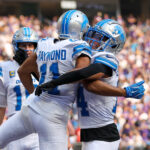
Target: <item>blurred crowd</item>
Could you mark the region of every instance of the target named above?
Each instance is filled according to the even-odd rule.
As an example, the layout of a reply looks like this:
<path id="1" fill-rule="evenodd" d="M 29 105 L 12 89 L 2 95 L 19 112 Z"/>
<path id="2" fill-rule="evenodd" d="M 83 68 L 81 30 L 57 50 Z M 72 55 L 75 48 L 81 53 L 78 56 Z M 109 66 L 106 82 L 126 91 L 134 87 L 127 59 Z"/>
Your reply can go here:
<path id="1" fill-rule="evenodd" d="M 113 17 L 111 18 L 118 21 L 124 28 L 126 32 L 127 36 L 126 44 L 123 49 L 118 56 L 120 62 L 119 73 L 120 81 L 119 86 L 124 87 L 128 85 L 139 81 L 144 79 L 145 83 L 144 85 L 146 89 L 144 97 L 140 100 L 132 99 L 118 98 L 118 105 L 116 114 L 115 121 L 120 132 L 121 138 L 120 149 L 124 148 L 130 150 L 134 150 L 135 147 L 143 147 L 150 150 L 150 87 L 149 89 L 150 81 L 150 35 L 150 19 L 144 20 L 139 19 L 141 18 L 136 18 L 132 15 L 127 16 L 129 17 L 123 19 L 122 16 Z M 27 26 L 32 28 L 39 33 L 40 38 L 47 36 L 57 37 L 57 32 L 56 28 L 57 24 L 57 15 L 51 20 L 40 20 L 34 16 L 24 16 L 22 15 L 18 17 L 11 15 L 9 16 L 1 16 L 0 19 L 0 61 L 11 59 L 13 55 L 13 52 L 11 43 L 14 32 L 18 29 L 23 26 Z M 80 142 L 80 129 L 77 119 L 78 121 L 77 111 L 74 106 L 74 108 L 70 116 L 70 131 L 71 135 L 70 140 L 72 144 Z M 92 25 L 103 19 L 109 18 L 109 15 L 98 12 L 96 16 L 92 19 Z"/>
<path id="2" fill-rule="evenodd" d="M 0 61 L 4 60 L 11 59 L 13 55 L 12 45 L 11 45 L 13 34 L 21 27 L 26 27 L 24 26 L 30 27 L 36 31 L 40 37 L 41 38 L 48 36 L 57 37 L 57 33 L 56 29 L 57 23 L 57 16 L 54 16 L 52 20 L 44 19 L 46 20 L 40 20 L 34 16 L 33 15 L 29 16 L 24 16 L 22 15 L 18 17 L 11 15 L 9 16 L 0 16 Z"/>

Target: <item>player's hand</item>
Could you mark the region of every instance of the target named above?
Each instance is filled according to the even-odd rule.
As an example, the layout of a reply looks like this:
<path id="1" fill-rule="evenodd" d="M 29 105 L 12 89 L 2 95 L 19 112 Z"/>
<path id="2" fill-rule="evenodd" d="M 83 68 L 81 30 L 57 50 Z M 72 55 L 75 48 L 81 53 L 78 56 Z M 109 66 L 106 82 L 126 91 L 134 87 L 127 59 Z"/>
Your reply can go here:
<path id="1" fill-rule="evenodd" d="M 36 90 L 35 91 L 35 95 L 36 95 L 40 96 L 43 90 L 44 91 L 50 91 L 55 87 L 52 83 L 51 81 L 46 83 L 45 83 L 37 86 Z"/>
<path id="2" fill-rule="evenodd" d="M 40 86 L 41 85 L 37 86 L 35 91 L 35 95 L 40 96 L 42 92 L 42 90 Z"/>
<path id="3" fill-rule="evenodd" d="M 18 50 L 17 50 L 14 57 L 12 58 L 15 60 L 19 63 L 20 66 L 25 60 L 28 56 L 26 52 L 26 51 L 20 49 Z"/>
<path id="4" fill-rule="evenodd" d="M 140 81 L 140 82 L 133 84 L 129 86 L 125 87 L 126 93 L 126 97 L 128 98 L 132 98 L 141 99 L 143 97 L 145 89 L 143 85 L 144 83 L 144 81 Z"/>

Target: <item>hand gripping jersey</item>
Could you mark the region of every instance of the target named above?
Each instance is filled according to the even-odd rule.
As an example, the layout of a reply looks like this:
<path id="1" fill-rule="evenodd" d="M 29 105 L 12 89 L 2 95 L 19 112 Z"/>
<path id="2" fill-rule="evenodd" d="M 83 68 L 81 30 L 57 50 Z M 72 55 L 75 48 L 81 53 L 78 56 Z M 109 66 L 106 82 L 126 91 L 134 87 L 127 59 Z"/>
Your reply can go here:
<path id="1" fill-rule="evenodd" d="M 104 96 L 99 95 L 89 92 L 84 88 L 82 87 L 81 86 L 78 90 L 77 104 L 79 113 L 79 117 L 80 125 L 82 129 L 93 128 L 103 127 L 104 126 L 110 124 L 114 122 L 114 115 L 116 111 L 117 103 L 117 99 L 116 97 Z M 111 77 L 102 79 L 100 80 L 107 83 L 110 85 L 117 86 L 118 80 L 118 63 L 119 63 L 115 56 L 111 53 L 105 52 L 97 52 L 92 58 L 92 63 L 101 63 L 106 65 L 111 68 L 112 68 L 113 72 L 113 74 Z"/>
<path id="2" fill-rule="evenodd" d="M 38 69 L 40 73 L 40 79 L 39 84 L 46 83 L 44 82 L 50 81 L 57 78 L 61 75 L 75 68 L 75 59 L 82 54 L 85 54 L 91 57 L 91 51 L 88 50 L 83 48 L 84 47 L 88 46 L 86 42 L 81 40 L 70 40 L 72 39 L 63 40 L 55 42 L 55 39 L 51 38 L 45 38 L 47 39 L 43 39 L 38 42 L 38 47 L 36 52 L 37 54 L 37 61 Z M 47 92 L 48 91 L 43 92 L 37 99 L 39 100 L 35 100 L 33 104 L 30 104 L 30 108 L 31 107 L 39 113 L 44 115 L 45 116 L 49 116 L 49 114 L 53 111 L 50 109 L 53 103 L 58 103 L 58 104 L 63 106 L 64 111 L 66 107 L 66 109 L 70 109 L 71 106 L 72 108 L 72 103 L 74 102 L 76 94 L 76 84 L 65 84 L 67 85 L 62 85 L 53 89 L 54 90 Z"/>
<path id="3" fill-rule="evenodd" d="M 7 117 L 9 117 L 11 116 L 21 109 L 22 103 L 29 95 L 28 91 L 25 89 L 19 78 L 17 71 L 19 67 L 18 63 L 17 62 L 13 60 L 14 61 L 1 62 L 0 65 L 0 107 L 7 107 Z M 36 87 L 38 83 L 38 82 L 33 77 L 33 82 Z"/>

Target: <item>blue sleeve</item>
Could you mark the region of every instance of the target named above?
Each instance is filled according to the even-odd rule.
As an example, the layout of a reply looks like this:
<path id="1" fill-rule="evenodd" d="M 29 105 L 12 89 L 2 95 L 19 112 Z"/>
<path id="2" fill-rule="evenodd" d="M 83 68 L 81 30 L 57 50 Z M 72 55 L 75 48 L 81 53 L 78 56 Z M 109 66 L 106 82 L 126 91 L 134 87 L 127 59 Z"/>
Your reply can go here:
<path id="1" fill-rule="evenodd" d="M 96 57 L 93 63 L 101 63 L 109 67 L 114 70 L 117 70 L 118 66 L 118 64 L 112 61 L 102 57 Z"/>

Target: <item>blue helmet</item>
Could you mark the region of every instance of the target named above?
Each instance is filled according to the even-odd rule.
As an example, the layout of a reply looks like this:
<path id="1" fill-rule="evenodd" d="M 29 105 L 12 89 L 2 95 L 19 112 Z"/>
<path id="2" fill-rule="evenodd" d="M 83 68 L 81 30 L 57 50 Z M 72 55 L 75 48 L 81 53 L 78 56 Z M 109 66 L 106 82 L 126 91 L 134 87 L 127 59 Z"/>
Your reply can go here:
<path id="1" fill-rule="evenodd" d="M 28 27 L 23 27 L 21 28 L 14 33 L 12 41 L 13 47 L 14 49 L 14 53 L 19 50 L 18 45 L 18 43 L 28 42 L 35 43 L 36 47 L 39 39 L 38 35 L 35 31 Z"/>
<path id="2" fill-rule="evenodd" d="M 76 40 L 82 39 L 84 33 L 87 32 L 87 31 L 89 27 L 89 21 L 86 15 L 80 11 L 78 10 L 70 10 L 61 15 L 58 21 L 57 27 L 59 36 L 59 38 L 66 39 L 70 38 L 73 39 L 78 39 Z"/>
<path id="3" fill-rule="evenodd" d="M 117 21 L 110 19 L 106 19 L 97 23 L 94 27 L 90 27 L 84 38 L 90 45 L 92 49 L 100 51 L 107 51 L 115 54 L 119 53 L 122 49 L 125 43 L 126 39 L 126 35 L 123 28 L 122 27 Z"/>

